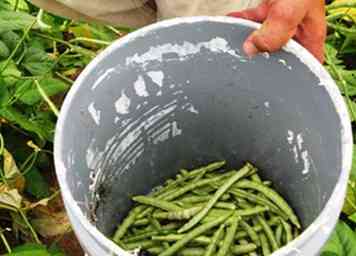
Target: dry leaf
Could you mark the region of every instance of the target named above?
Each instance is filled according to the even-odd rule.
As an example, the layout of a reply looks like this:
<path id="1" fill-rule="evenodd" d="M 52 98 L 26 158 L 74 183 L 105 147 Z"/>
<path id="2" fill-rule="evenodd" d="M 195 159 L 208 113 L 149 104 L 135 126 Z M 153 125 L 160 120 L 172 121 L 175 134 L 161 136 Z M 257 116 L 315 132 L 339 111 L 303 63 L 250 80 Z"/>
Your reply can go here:
<path id="1" fill-rule="evenodd" d="M 48 206 L 48 204 L 51 198 L 45 198 L 33 203 L 28 201 L 24 201 L 24 206 L 25 204 L 24 208 L 27 210 L 33 209 L 37 207 L 44 206 L 44 207 Z"/>
<path id="2" fill-rule="evenodd" d="M 15 188 L 19 191 L 21 192 L 24 190 L 25 186 L 25 179 L 21 172 L 20 172 L 12 155 L 5 149 L 4 150 L 3 154 L 4 164 L 3 168 L 4 170 L 4 174 L 8 184 L 10 188 Z"/>
<path id="3" fill-rule="evenodd" d="M 31 222 L 34 227 L 38 233 L 42 236 L 47 238 L 60 235 L 67 233 L 71 231 L 71 226 L 69 222 L 69 220 L 65 212 L 61 211 L 62 212 L 53 213 L 50 215 L 44 215 L 39 218 L 33 219 Z"/>
<path id="4" fill-rule="evenodd" d="M 21 208 L 22 201 L 22 197 L 17 190 L 18 189 L 14 189 L 8 190 L 5 186 L 1 186 L 0 197 L 0 208 L 6 208 L 8 209 L 9 207 L 14 208 L 14 210 Z"/>

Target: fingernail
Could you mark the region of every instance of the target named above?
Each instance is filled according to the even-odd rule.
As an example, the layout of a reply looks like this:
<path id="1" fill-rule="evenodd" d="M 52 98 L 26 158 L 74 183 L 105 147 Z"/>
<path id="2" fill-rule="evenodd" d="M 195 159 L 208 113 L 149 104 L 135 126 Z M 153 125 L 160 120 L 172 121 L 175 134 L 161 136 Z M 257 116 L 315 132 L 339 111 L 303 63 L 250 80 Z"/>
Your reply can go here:
<path id="1" fill-rule="evenodd" d="M 244 51 L 249 57 L 253 57 L 254 56 L 259 52 L 258 50 L 252 42 L 247 41 L 247 42 L 244 43 L 243 47 Z"/>

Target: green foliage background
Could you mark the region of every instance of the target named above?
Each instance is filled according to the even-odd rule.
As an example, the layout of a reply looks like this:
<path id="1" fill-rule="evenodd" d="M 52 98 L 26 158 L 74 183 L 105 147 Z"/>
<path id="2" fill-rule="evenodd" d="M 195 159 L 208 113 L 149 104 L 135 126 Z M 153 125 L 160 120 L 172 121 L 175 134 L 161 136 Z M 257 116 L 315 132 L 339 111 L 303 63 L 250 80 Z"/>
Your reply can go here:
<path id="1" fill-rule="evenodd" d="M 130 32 L 130 29 L 72 21 L 49 14 L 33 6 L 25 0 L 0 0 L 0 7 L 0 217 L 0 253 L 19 256 L 33 255 L 44 256 L 65 255 L 58 245 L 62 237 L 71 230 L 60 199 L 58 187 L 54 175 L 52 150 L 55 125 L 60 106 L 66 93 L 85 66 L 104 48 L 118 38 Z M 349 107 L 353 127 L 356 120 L 356 0 L 334 0 L 326 7 L 329 32 L 326 47 L 326 66 L 340 88 Z M 356 155 L 355 157 L 343 213 L 333 234 L 322 252 L 322 256 L 356 255 Z"/>

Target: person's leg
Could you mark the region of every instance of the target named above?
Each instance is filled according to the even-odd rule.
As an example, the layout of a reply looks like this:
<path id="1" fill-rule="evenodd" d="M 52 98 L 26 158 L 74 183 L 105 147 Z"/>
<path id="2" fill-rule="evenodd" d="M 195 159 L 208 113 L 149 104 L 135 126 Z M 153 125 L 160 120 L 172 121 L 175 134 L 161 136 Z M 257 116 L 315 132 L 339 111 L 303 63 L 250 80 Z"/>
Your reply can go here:
<path id="1" fill-rule="evenodd" d="M 30 2 L 42 9 L 54 14 L 72 19 L 79 20 L 92 20 L 92 18 L 81 13 L 66 6 L 55 0 L 30 0 Z"/>
<path id="2" fill-rule="evenodd" d="M 209 15 L 207 16 L 225 15 L 234 11 L 244 10 L 244 9 L 256 7 L 263 0 L 173 0 L 156 0 L 157 5 L 158 9 L 158 15 L 160 19 L 164 19 L 183 16 L 194 16 Z"/>
<path id="3" fill-rule="evenodd" d="M 71 7 L 63 4 L 56 0 L 29 0 L 35 5 L 47 11 L 55 14 L 61 16 L 76 20 L 94 21 L 114 25 L 136 28 L 152 23 L 156 21 L 156 11 L 154 6 L 151 1 L 134 2 L 137 0 L 127 0 L 126 3 L 138 3 L 125 6 L 123 1 L 121 4 L 115 5 L 113 0 L 102 0 L 99 2 L 91 2 L 90 6 L 86 6 L 86 1 L 92 1 L 90 0 L 76 0 L 68 1 Z M 110 6 L 117 6 L 114 8 L 109 8 Z"/>

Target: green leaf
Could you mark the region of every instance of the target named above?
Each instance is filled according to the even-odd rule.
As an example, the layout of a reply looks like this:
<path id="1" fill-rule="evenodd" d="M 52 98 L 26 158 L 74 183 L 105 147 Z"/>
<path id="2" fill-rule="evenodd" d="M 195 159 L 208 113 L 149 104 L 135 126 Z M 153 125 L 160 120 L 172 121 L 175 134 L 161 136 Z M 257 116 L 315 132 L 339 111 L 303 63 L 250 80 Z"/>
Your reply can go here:
<path id="1" fill-rule="evenodd" d="M 341 74 L 342 76 L 349 85 L 353 87 L 356 87 L 356 70 L 342 70 Z"/>
<path id="2" fill-rule="evenodd" d="M 356 255 L 356 236 L 355 234 L 348 225 L 341 221 L 340 220 L 328 242 L 324 248 L 321 254 L 321 256 L 329 256 L 333 255 L 338 256 L 343 256 L 343 255 L 347 256 Z"/>
<path id="3" fill-rule="evenodd" d="M 27 183 L 25 190 L 27 192 L 34 196 L 35 198 L 40 199 L 47 197 L 50 195 L 49 185 L 48 184 L 40 172 L 37 168 L 33 167 L 25 176 Z"/>
<path id="4" fill-rule="evenodd" d="M 355 223 L 356 223 L 356 213 L 353 214 L 349 216 L 348 215 L 348 219 Z"/>
<path id="5" fill-rule="evenodd" d="M 0 10 L 11 10 L 11 5 L 6 1 L 0 1 Z"/>
<path id="6" fill-rule="evenodd" d="M 52 244 L 48 250 L 50 252 L 51 256 L 65 256 L 65 255 L 61 249 L 55 244 Z"/>
<path id="7" fill-rule="evenodd" d="M 0 33 L 13 30 L 22 30 L 27 28 L 33 24 L 36 19 L 35 18 L 35 17 L 25 12 L 6 11 L 2 10 L 0 12 Z"/>
<path id="8" fill-rule="evenodd" d="M 54 133 L 53 129 L 48 129 L 48 127 L 43 126 L 39 124 L 36 120 L 32 120 L 12 107 L 7 107 L 5 108 L 0 108 L 0 116 L 7 120 L 7 121 L 12 122 L 16 124 L 26 131 L 31 132 L 37 134 L 40 138 L 44 140 L 53 141 L 53 133 Z"/>
<path id="9" fill-rule="evenodd" d="M 53 78 L 46 78 L 40 81 L 40 83 L 42 88 L 46 93 L 49 97 L 53 96 L 59 93 L 66 91 L 69 87 L 68 85 L 60 80 Z M 21 96 L 19 98 L 20 101 L 28 105 L 33 105 L 41 101 L 42 97 L 38 91 L 34 83 L 29 83 L 28 86 L 24 86 L 20 93 Z"/>
<path id="10" fill-rule="evenodd" d="M 350 178 L 352 181 L 356 181 L 356 145 L 354 145 L 353 152 L 352 166 L 350 176 Z"/>
<path id="11" fill-rule="evenodd" d="M 14 62 L 11 60 L 8 64 L 6 68 L 1 75 L 3 77 L 4 81 L 7 85 L 13 85 L 17 80 L 18 79 L 14 77 L 20 77 L 22 73 L 19 70 Z M 0 62 L 0 69 L 1 71 L 4 65 L 5 65 L 5 61 L 1 61 L 3 62 Z"/>
<path id="12" fill-rule="evenodd" d="M 52 34 L 52 35 L 57 32 L 61 32 L 62 29 L 63 31 L 63 23 L 69 20 L 66 18 L 54 15 L 45 11 L 44 12 L 42 18 L 42 20 L 43 22 L 51 27 L 50 31 Z M 58 35 L 61 35 L 61 33 L 58 33 Z"/>
<path id="13" fill-rule="evenodd" d="M 337 56 L 338 52 L 336 48 L 332 45 L 330 43 L 326 43 L 325 46 L 326 63 L 328 64 L 333 63 L 335 65 L 341 64 L 342 62 Z"/>
<path id="14" fill-rule="evenodd" d="M 17 10 L 25 11 L 25 12 L 29 11 L 29 7 L 26 1 L 24 0 L 6 0 L 9 4 L 10 5 L 12 10 L 16 7 L 15 6 L 17 1 Z"/>
<path id="15" fill-rule="evenodd" d="M 11 52 L 16 48 L 18 43 L 20 42 L 21 38 L 16 32 L 12 31 L 10 31 L 0 34 L 0 37 L 1 39 L 6 45 L 10 50 Z M 18 48 L 16 52 L 15 57 L 17 57 L 23 52 L 24 48 L 23 44 L 21 44 L 19 48 Z"/>
<path id="16" fill-rule="evenodd" d="M 349 115 L 351 120 L 351 122 L 356 121 L 356 103 L 354 101 L 350 100 L 350 102 L 345 96 L 344 98 L 345 102 L 348 108 Z"/>
<path id="17" fill-rule="evenodd" d="M 346 91 L 344 88 L 344 87 L 340 81 L 334 76 L 335 81 L 336 81 L 339 88 L 343 95 L 349 94 L 348 95 L 351 97 L 356 95 L 356 71 L 354 70 L 346 70 L 342 68 L 338 68 L 337 66 L 338 71 L 346 83 L 347 85 L 347 93 Z M 329 70 L 332 75 L 333 73 L 333 72 Z"/>
<path id="18" fill-rule="evenodd" d="M 30 120 L 36 123 L 41 127 L 46 130 L 51 131 L 52 136 L 53 135 L 55 128 L 55 122 L 56 120 L 51 111 L 36 111 L 35 115 Z"/>
<path id="19" fill-rule="evenodd" d="M 353 181 L 349 181 L 346 195 L 343 211 L 346 215 L 351 215 L 356 212 L 356 197 L 355 193 L 356 183 Z"/>
<path id="20" fill-rule="evenodd" d="M 5 83 L 4 79 L 1 76 L 0 78 L 0 83 L 1 87 L 0 94 L 0 108 L 6 105 L 8 102 L 10 98 L 9 90 L 8 89 L 6 84 Z"/>
<path id="21" fill-rule="evenodd" d="M 23 60 L 22 65 L 25 69 L 29 71 L 32 75 L 37 76 L 43 75 L 47 73 L 52 70 L 55 64 L 55 61 L 49 57 L 49 55 L 43 50 L 36 47 L 30 47 L 27 51 Z"/>
<path id="22" fill-rule="evenodd" d="M 34 244 L 24 244 L 13 249 L 12 253 L 6 255 L 11 256 L 64 256 L 64 254 L 60 252 L 56 251 L 48 251 L 46 247 L 44 245 Z"/>

